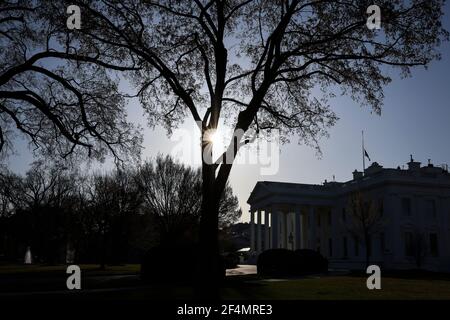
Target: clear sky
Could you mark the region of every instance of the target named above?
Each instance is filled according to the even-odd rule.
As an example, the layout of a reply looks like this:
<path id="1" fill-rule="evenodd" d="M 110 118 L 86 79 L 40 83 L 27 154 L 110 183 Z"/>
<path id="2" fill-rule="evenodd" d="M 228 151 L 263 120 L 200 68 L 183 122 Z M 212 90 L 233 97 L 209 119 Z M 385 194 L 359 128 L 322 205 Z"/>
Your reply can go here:
<path id="1" fill-rule="evenodd" d="M 330 138 L 319 141 L 323 157 L 318 158 L 313 148 L 298 145 L 294 136 L 291 143 L 281 147 L 279 173 L 269 176 L 261 176 L 259 166 L 239 164 L 233 167 L 230 179 L 234 192 L 238 197 L 243 211 L 242 221 L 248 221 L 248 207 L 246 201 L 256 182 L 262 180 L 320 184 L 326 179 L 331 181 L 334 174 L 338 182 L 351 179 L 353 169 L 362 170 L 361 143 L 361 131 L 365 130 L 365 146 L 372 160 L 376 161 L 385 167 L 394 167 L 405 165 L 409 160 L 409 155 L 413 154 L 415 160 L 426 163 L 429 158 L 436 165 L 450 163 L 450 43 L 444 43 L 441 48 L 442 60 L 432 63 L 427 71 L 422 68 L 414 69 L 411 78 L 401 79 L 392 72 L 393 81 L 384 91 L 385 95 L 384 104 L 381 117 L 372 113 L 369 109 L 361 107 L 347 97 L 338 97 L 331 101 L 332 107 L 340 119 L 334 127 L 329 130 Z M 150 129 L 144 128 L 144 147 L 143 158 L 150 158 L 159 153 L 167 154 L 173 152 L 177 144 L 168 138 L 164 129 L 160 128 Z M 17 155 L 9 158 L 8 164 L 11 169 L 17 172 L 27 171 L 31 158 L 24 141 L 17 141 Z M 129 118 L 146 128 L 142 109 L 135 101 L 129 105 Z M 445 29 L 450 30 L 450 6 L 447 2 L 444 23 Z M 189 122 L 183 125 L 184 130 L 195 130 L 193 123 Z M 185 157 L 182 161 L 186 163 L 191 162 Z M 371 163 L 366 160 L 366 167 Z"/>

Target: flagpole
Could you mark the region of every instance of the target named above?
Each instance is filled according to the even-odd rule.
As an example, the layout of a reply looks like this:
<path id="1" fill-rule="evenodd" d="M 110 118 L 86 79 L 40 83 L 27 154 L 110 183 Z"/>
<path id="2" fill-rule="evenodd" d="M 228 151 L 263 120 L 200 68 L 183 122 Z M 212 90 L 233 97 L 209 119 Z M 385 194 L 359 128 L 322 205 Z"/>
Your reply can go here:
<path id="1" fill-rule="evenodd" d="M 365 175 L 365 156 L 364 151 L 365 153 L 364 142 L 364 130 L 362 130 L 362 152 L 363 168 L 363 175 Z"/>

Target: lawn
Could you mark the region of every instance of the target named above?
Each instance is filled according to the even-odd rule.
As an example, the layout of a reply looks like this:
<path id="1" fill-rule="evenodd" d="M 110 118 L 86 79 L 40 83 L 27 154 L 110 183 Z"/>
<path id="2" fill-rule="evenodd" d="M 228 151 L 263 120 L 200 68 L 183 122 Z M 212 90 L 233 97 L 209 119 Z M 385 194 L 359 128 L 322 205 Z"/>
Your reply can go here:
<path id="1" fill-rule="evenodd" d="M 17 275 L 24 274 L 22 275 L 31 274 L 55 274 L 60 272 L 65 273 L 68 265 L 41 265 L 37 264 L 29 265 L 22 265 L 12 264 L 10 265 L 0 265 L 0 275 L 5 275 L 12 274 Z M 122 265 L 106 266 L 105 270 L 100 269 L 99 265 L 95 264 L 81 264 L 80 267 L 82 271 L 90 275 L 94 275 L 117 274 L 135 274 L 139 273 L 140 269 L 140 264 L 128 264 Z"/>
<path id="2" fill-rule="evenodd" d="M 321 277 L 290 280 L 255 280 L 256 277 L 247 277 L 240 279 L 233 279 L 227 282 L 221 290 L 221 295 L 224 300 L 352 300 L 450 300 L 450 281 L 444 280 L 419 280 L 388 278 L 382 279 L 382 290 L 368 290 L 366 286 L 366 279 L 349 276 L 337 276 L 335 277 Z M 193 288 L 167 285 L 160 285 L 133 289 L 129 291 L 103 292 L 99 298 L 104 299 L 137 300 L 193 299 Z M 93 299 L 97 297 L 94 292 L 83 298 Z"/>
<path id="3" fill-rule="evenodd" d="M 382 290 L 368 290 L 366 286 L 366 278 L 361 277 L 343 276 L 332 276 L 330 277 L 313 277 L 304 279 L 273 281 L 259 281 L 245 285 L 228 287 L 223 289 L 223 295 L 224 299 L 246 299 L 305 300 L 364 300 L 381 299 L 388 300 L 435 299 L 441 299 L 450 300 L 450 280 L 425 280 L 390 278 L 382 278 Z"/>
<path id="4" fill-rule="evenodd" d="M 224 300 L 331 300 L 402 300 L 429 299 L 450 300 L 450 276 L 443 277 L 429 275 L 425 278 L 406 277 L 402 275 L 386 275 L 381 279 L 382 290 L 368 290 L 366 286 L 366 277 L 357 275 L 321 276 L 314 276 L 297 279 L 264 279 L 254 275 L 231 276 L 227 278 L 221 290 L 221 295 Z M 177 286 L 166 283 L 158 285 L 144 285 L 137 275 L 141 266 L 134 264 L 133 265 L 107 266 L 106 270 L 99 270 L 98 265 L 80 265 L 83 272 L 83 290 L 76 292 L 65 292 L 66 266 L 14 265 L 6 265 L 0 266 L 0 282 L 3 288 L 0 292 L 17 291 L 26 293 L 28 291 L 47 291 L 60 290 L 44 297 L 60 297 L 61 293 L 70 293 L 62 297 L 85 299 L 155 300 L 178 299 L 192 299 L 194 291 L 190 286 Z M 106 289 L 105 291 L 91 290 L 92 289 Z"/>

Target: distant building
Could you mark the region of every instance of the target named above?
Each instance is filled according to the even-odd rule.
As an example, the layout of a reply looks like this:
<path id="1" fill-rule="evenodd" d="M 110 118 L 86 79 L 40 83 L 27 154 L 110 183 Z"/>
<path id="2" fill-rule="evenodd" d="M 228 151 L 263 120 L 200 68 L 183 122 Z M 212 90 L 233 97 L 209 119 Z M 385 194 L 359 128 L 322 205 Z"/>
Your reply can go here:
<path id="1" fill-rule="evenodd" d="M 386 269 L 407 269 L 420 268 L 437 271 L 450 271 L 450 175 L 447 167 L 436 167 L 430 163 L 423 167 L 411 158 L 407 169 L 387 169 L 374 162 L 364 173 L 354 170 L 353 179 L 347 182 L 325 182 L 321 185 L 287 183 L 262 181 L 257 183 L 248 200 L 251 216 L 251 249 L 256 254 L 270 248 L 285 248 L 292 249 L 307 248 L 320 251 L 330 262 L 330 267 L 357 269 L 365 267 L 366 243 L 369 248 L 370 264 L 377 264 Z M 367 242 L 363 242 L 350 227 L 356 219 L 350 203 L 355 194 L 363 195 L 364 201 L 374 203 L 379 211 L 379 227 L 369 235 Z"/>

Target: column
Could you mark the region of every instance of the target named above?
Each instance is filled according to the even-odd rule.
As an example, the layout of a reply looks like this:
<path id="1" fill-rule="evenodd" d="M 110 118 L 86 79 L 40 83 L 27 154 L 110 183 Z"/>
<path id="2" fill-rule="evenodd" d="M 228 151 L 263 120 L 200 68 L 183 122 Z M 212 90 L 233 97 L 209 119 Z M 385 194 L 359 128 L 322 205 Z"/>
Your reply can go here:
<path id="1" fill-rule="evenodd" d="M 394 214 L 397 212 L 402 212 L 401 203 L 401 198 L 393 194 L 388 197 L 388 204 L 386 209 L 389 210 L 389 217 L 387 217 L 389 223 L 388 227 L 390 227 L 390 248 L 392 252 L 394 260 L 404 259 L 404 247 L 402 237 L 405 235 L 400 232 L 401 220 L 403 217 L 399 214 Z"/>
<path id="2" fill-rule="evenodd" d="M 261 211 L 259 208 L 257 211 L 257 235 L 256 250 L 258 252 L 262 252 L 262 227 L 261 229 L 262 222 L 261 220 L 262 216 Z"/>
<path id="3" fill-rule="evenodd" d="M 301 245 L 302 249 L 307 249 L 308 247 L 308 236 L 309 238 L 308 231 L 308 226 L 307 221 L 308 217 L 307 214 L 304 209 L 302 209 L 301 222 L 302 220 L 301 230 L 302 234 L 301 235 L 302 244 Z"/>
<path id="4" fill-rule="evenodd" d="M 250 211 L 250 245 L 251 251 L 255 251 L 255 232 L 254 217 L 254 213 L 251 209 Z"/>
<path id="5" fill-rule="evenodd" d="M 313 250 L 317 250 L 316 227 L 316 223 L 315 210 L 312 204 L 309 208 L 309 212 L 308 216 L 309 224 L 308 226 L 309 230 L 308 229 L 309 237 L 309 248 Z"/>
<path id="6" fill-rule="evenodd" d="M 301 208 L 296 206 L 294 215 L 295 229 L 295 233 L 294 231 L 295 237 L 295 243 L 294 248 L 297 249 L 301 249 L 303 248 L 302 239 L 302 223 Z"/>
<path id="7" fill-rule="evenodd" d="M 285 249 L 287 248 L 286 237 L 286 216 L 284 212 L 280 211 L 279 210 L 280 220 L 280 227 L 281 231 L 279 235 L 280 237 L 280 247 Z"/>
<path id="8" fill-rule="evenodd" d="M 270 249 L 271 245 L 270 244 L 270 237 L 269 230 L 270 232 L 269 225 L 269 220 L 270 222 L 269 215 L 269 209 L 267 208 L 263 211 L 265 211 L 265 243 L 265 247 L 264 249 L 266 250 Z"/>
<path id="9" fill-rule="evenodd" d="M 271 223 L 272 243 L 272 248 L 275 249 L 279 247 L 279 241 L 278 243 L 279 237 L 279 227 L 278 218 L 279 212 L 275 211 L 277 210 L 272 210 L 271 215 Z"/>
<path id="10" fill-rule="evenodd" d="M 339 246 L 338 231 L 339 211 L 336 205 L 330 208 L 331 212 L 331 231 L 332 247 L 333 245 L 332 252 L 332 256 L 334 257 L 338 256 L 338 250 L 337 250 Z"/>

